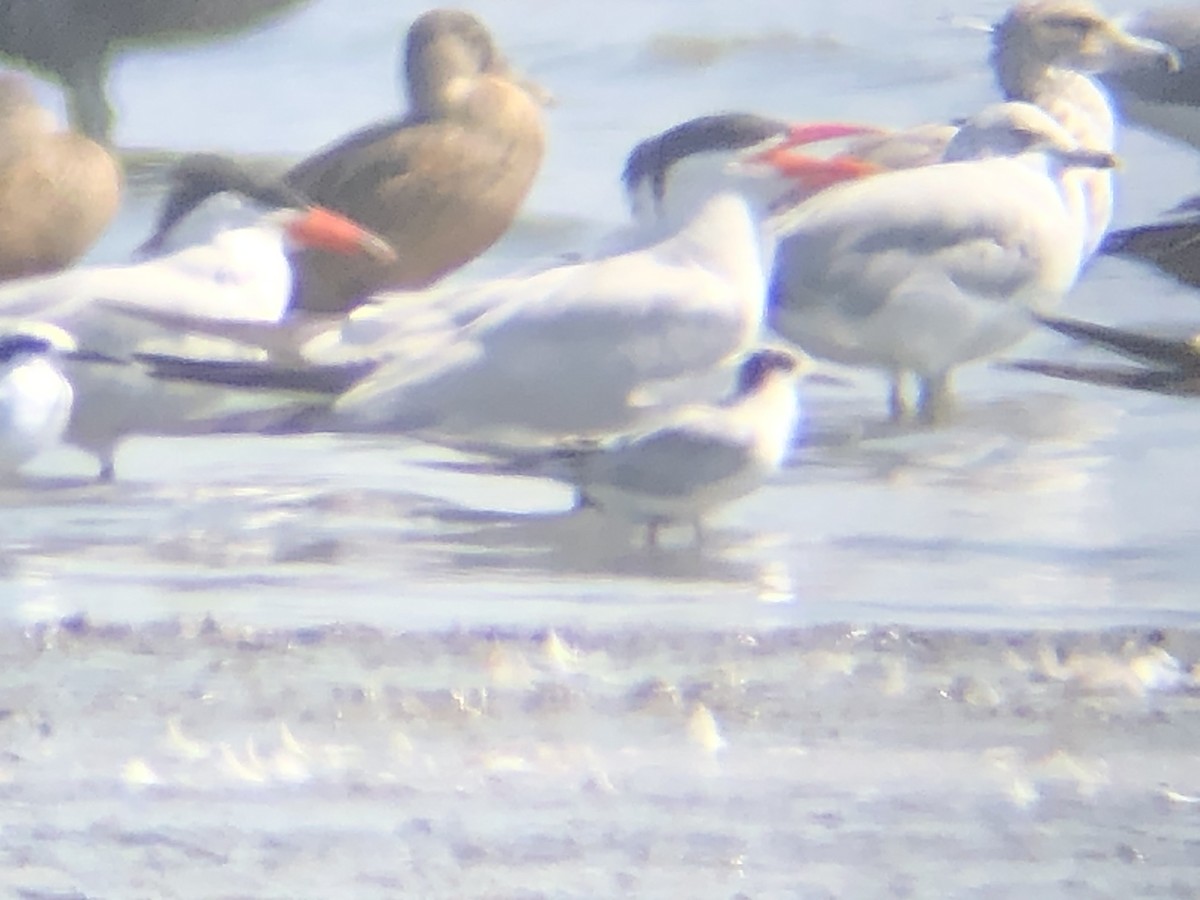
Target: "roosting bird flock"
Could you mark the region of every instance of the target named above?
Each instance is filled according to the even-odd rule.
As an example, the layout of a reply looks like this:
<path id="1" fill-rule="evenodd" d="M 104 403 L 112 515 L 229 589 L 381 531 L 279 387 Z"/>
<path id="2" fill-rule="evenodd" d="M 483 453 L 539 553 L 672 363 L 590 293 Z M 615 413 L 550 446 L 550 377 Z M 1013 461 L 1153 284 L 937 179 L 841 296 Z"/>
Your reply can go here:
<path id="1" fill-rule="evenodd" d="M 585 503 L 646 526 L 652 542 L 662 524 L 691 523 L 767 481 L 790 453 L 800 413 L 796 385 L 812 358 L 879 371 L 889 379 L 888 414 L 915 427 L 935 427 L 952 413 L 954 371 L 1008 350 L 1041 326 L 1114 350 L 1140 365 L 1109 367 L 1028 361 L 1012 364 L 1065 378 L 1179 393 L 1200 384 L 1200 350 L 1192 343 L 1052 317 L 1097 252 L 1132 255 L 1200 285 L 1200 216 L 1194 203 L 1163 224 L 1111 233 L 1117 123 L 1128 118 L 1200 147 L 1200 12 L 1151 14 L 1123 24 L 1079 0 L 1027 0 L 1013 7 L 991 31 L 998 101 L 961 121 L 920 123 L 898 131 L 845 122 L 793 122 L 751 113 L 719 113 L 681 123 L 634 146 L 622 172 L 633 221 L 594 247 L 499 278 L 446 286 L 437 283 L 496 243 L 516 217 L 543 161 L 545 93 L 514 69 L 477 16 L 450 8 L 428 11 L 411 23 L 401 53 L 408 112 L 349 135 L 271 178 L 217 155 L 193 155 L 178 163 L 154 230 L 133 261 L 123 265 L 73 266 L 107 225 L 120 203 L 121 168 L 109 148 L 111 116 L 104 92 L 105 64 L 113 46 L 163 33 L 239 28 L 296 2 L 206 3 L 211 19 L 170 22 L 105 13 L 68 47 L 32 24 L 4 31 L 0 51 L 51 74 L 67 86 L 74 130 L 57 129 L 19 74 L 0 75 L 0 468 L 9 475 L 61 441 L 94 454 L 103 480 L 116 477 L 116 450 L 126 436 L 244 431 L 388 433 L 495 456 L 544 457 Z M 197 338 L 204 338 L 202 356 L 179 349 Z"/>

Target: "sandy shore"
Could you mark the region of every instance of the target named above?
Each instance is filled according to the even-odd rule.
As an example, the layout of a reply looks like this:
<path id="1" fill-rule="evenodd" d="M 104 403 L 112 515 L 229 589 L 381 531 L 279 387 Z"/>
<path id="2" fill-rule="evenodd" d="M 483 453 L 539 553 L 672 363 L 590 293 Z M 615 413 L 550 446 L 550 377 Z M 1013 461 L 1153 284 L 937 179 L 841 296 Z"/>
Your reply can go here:
<path id="1" fill-rule="evenodd" d="M 363 627 L 251 630 L 202 621 L 103 626 L 76 619 L 0 632 L 4 676 L 0 702 L 3 891 L 19 897 L 711 897 L 1194 897 L 1200 824 L 1200 697 L 1191 665 L 1200 655 L 1200 633 L 1185 631 L 970 633 L 830 627 L 753 632 L 624 629 L 402 632 Z"/>

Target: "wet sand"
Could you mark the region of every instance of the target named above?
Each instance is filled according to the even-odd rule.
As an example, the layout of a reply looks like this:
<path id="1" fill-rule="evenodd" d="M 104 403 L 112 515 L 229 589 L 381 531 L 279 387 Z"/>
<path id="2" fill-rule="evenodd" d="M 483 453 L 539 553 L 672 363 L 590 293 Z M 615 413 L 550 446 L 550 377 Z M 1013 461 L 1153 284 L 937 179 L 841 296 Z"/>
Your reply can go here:
<path id="1" fill-rule="evenodd" d="M 751 631 L 622 626 L 556 631 L 511 629 L 396 631 L 361 626 L 258 629 L 178 618 L 140 625 L 97 625 L 79 616 L 53 624 L 0 629 L 5 685 L 0 702 L 3 891 L 19 897 L 610 897 L 863 897 L 1194 896 L 1200 827 L 1196 661 L 1200 637 L 1191 630 L 979 633 L 839 626 Z"/>

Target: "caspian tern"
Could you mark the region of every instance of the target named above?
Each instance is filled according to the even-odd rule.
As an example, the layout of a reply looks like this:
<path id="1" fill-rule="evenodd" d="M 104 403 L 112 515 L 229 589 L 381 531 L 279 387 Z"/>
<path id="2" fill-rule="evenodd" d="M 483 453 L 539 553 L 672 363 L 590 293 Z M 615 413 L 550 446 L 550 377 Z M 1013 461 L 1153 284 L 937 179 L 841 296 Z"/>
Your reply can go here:
<path id="1" fill-rule="evenodd" d="M 684 123 L 642 143 L 630 160 L 657 159 L 673 183 L 658 226 L 666 236 L 633 250 L 468 289 L 469 318 L 421 359 L 397 358 L 365 378 L 336 403 L 333 416 L 340 425 L 518 442 L 547 437 L 589 437 L 638 426 L 654 413 L 640 399 L 656 383 L 705 375 L 744 353 L 759 337 L 774 239 L 762 222 L 774 206 L 800 189 L 862 174 L 862 168 L 835 161 L 827 169 L 773 145 L 787 134 L 792 145 L 828 138 L 831 126 L 793 129 L 779 122 L 777 136 L 763 145 L 761 134 L 717 127 L 707 118 Z M 852 126 L 832 126 L 847 134 Z"/>
<path id="2" fill-rule="evenodd" d="M 195 217 L 227 225 L 206 241 L 139 263 L 81 268 L 46 277 L 16 281 L 0 287 L 0 322 L 44 322 L 65 329 L 83 349 L 123 358 L 137 351 L 150 336 L 164 333 L 153 322 L 170 324 L 178 317 L 209 322 L 276 322 L 287 313 L 293 276 L 287 253 L 294 246 L 319 246 L 386 259 L 391 250 L 381 239 L 342 217 L 317 207 L 273 207 L 261 198 L 231 197 L 228 192 L 213 195 L 196 209 Z M 129 368 L 91 365 L 69 369 L 77 397 L 65 440 L 95 454 L 100 459 L 102 478 L 112 478 L 115 445 L 130 433 L 168 433 L 187 426 L 198 410 L 194 402 L 184 402 L 176 391 Z M 206 170 L 200 164 L 192 173 Z"/>
<path id="3" fill-rule="evenodd" d="M 893 172 L 831 188 L 801 205 L 788 220 L 771 285 L 769 321 L 776 331 L 816 357 L 884 370 L 892 375 L 891 413 L 899 419 L 911 411 L 902 383 L 907 372 L 916 376 L 920 388 L 916 412 L 925 420 L 937 419 L 949 403 L 951 373 L 958 365 L 997 353 L 1015 343 L 1035 326 L 1029 312 L 1049 309 L 1073 284 L 1080 269 L 1085 223 L 1081 197 L 1064 184 L 1064 174 L 1074 167 L 1103 168 L 1116 164 L 1111 154 L 1079 148 L 1062 127 L 1035 105 L 1007 102 L 990 107 L 965 124 L 946 153 L 959 161 Z"/>
<path id="4" fill-rule="evenodd" d="M 762 221 L 776 205 L 835 182 L 876 171 L 850 159 L 815 160 L 793 152 L 792 146 L 862 132 L 859 126 L 821 124 L 795 127 L 783 122 L 720 116 L 689 121 L 642 143 L 631 155 L 625 178 L 636 196 L 644 185 L 669 185 L 658 193 L 658 213 L 632 245 L 626 233 L 617 252 L 537 272 L 437 293 L 435 301 L 398 295 L 349 317 L 339 332 L 309 357 L 338 363 L 324 370 L 318 365 L 298 370 L 254 363 L 170 364 L 168 377 L 271 386 L 311 389 L 328 373 L 332 390 L 345 389 L 347 367 L 383 360 L 339 399 L 320 428 L 414 432 L 440 442 L 518 446 L 570 439 L 587 439 L 644 426 L 662 413 L 647 396 L 659 383 L 708 376 L 747 351 L 758 340 L 774 238 Z"/>
<path id="5" fill-rule="evenodd" d="M 51 114 L 38 103 L 28 79 L 16 73 L 0 73 L 0 281 L 52 272 L 70 265 L 90 248 L 116 214 L 120 198 L 122 176 L 119 164 L 105 148 L 78 133 L 58 128 Z"/>
<path id="6" fill-rule="evenodd" d="M 398 258 L 386 266 L 315 252 L 303 256 L 296 307 L 311 312 L 343 312 L 379 290 L 424 288 L 479 255 L 501 237 L 515 216 L 540 167 L 545 143 L 539 95 L 513 72 L 481 20 L 462 10 L 436 9 L 419 17 L 408 31 L 403 67 L 410 107 L 405 117 L 368 127 L 336 143 L 294 167 L 285 179 L 315 202 L 342 213 L 385 237 L 396 249 Z"/>

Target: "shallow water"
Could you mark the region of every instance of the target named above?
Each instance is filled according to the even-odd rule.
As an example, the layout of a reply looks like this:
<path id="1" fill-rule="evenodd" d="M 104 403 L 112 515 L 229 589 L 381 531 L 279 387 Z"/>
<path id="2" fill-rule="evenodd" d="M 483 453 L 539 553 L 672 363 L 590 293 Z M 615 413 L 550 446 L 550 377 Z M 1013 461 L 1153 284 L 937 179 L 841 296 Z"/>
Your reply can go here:
<path id="1" fill-rule="evenodd" d="M 0 685 L 2 880 L 14 897 L 197 896 L 1191 896 L 1196 890 L 1196 540 L 1195 414 L 1189 401 L 1070 385 L 981 365 L 963 374 L 961 416 L 939 432 L 896 434 L 883 427 L 883 383 L 842 371 L 844 385 L 807 385 L 805 439 L 779 480 L 718 517 L 702 547 L 678 531 L 655 554 L 548 482 L 478 472 L 458 455 L 399 440 L 331 437 L 136 439 L 120 452 L 116 485 L 91 484 L 91 462 L 66 450 L 37 463 L 27 483 L 0 488 Z M 515 62 L 556 94 L 547 165 L 514 232 L 468 274 L 487 274 L 581 241 L 623 217 L 616 175 L 632 143 L 685 117 L 727 108 L 902 124 L 964 114 L 993 98 L 984 36 L 950 20 L 941 4 L 615 2 L 604 7 L 540 0 L 469 4 L 492 25 Z M 412 11 L 378 0 L 321 0 L 271 30 L 220 45 L 124 55 L 114 75 L 122 146 L 295 157 L 397 106 L 393 51 Z M 1098 260 L 1062 309 L 1098 321 L 1195 320 L 1200 306 L 1189 292 L 1122 261 Z M 1117 224 L 1143 221 L 1192 190 L 1197 166 L 1190 151 L 1129 131 Z M 141 179 L 93 259 L 121 259 L 143 238 L 160 189 L 153 175 Z M 1057 337 L 1037 336 L 1016 355 L 1073 355 Z M 1004 5 L 984 2 L 968 12 L 991 22 Z"/>

